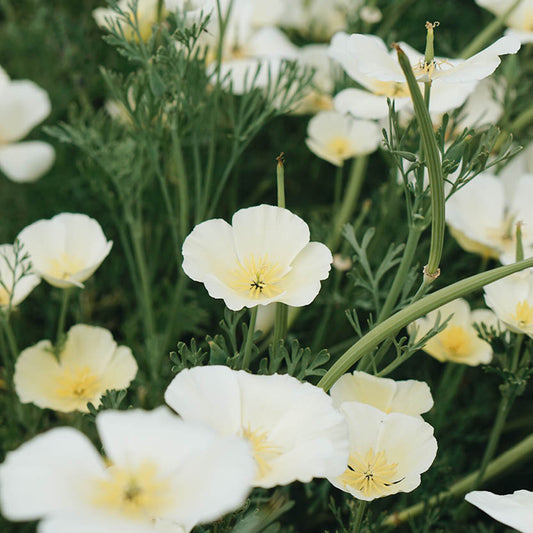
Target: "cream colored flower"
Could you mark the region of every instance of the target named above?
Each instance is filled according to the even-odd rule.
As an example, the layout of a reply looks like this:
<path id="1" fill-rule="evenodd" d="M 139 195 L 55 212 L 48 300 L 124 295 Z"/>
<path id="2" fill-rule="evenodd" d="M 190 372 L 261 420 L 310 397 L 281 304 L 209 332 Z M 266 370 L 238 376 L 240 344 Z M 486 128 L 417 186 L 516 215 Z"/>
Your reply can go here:
<path id="1" fill-rule="evenodd" d="M 309 149 L 319 157 L 337 166 L 341 166 L 345 160 L 361 155 L 372 153 L 378 148 L 381 138 L 381 133 L 377 124 L 370 121 L 354 119 L 348 115 L 344 115 L 333 111 L 325 111 L 319 113 L 309 121 L 306 142 Z"/>
<path id="2" fill-rule="evenodd" d="M 138 18 L 139 32 L 142 40 L 146 41 L 151 37 L 154 25 L 157 21 L 158 0 L 138 0 L 136 17 Z M 102 28 L 109 28 L 111 24 L 116 24 L 122 29 L 125 37 L 129 40 L 138 40 L 138 36 L 132 27 L 124 21 L 124 17 L 115 10 L 111 8 L 102 8 L 96 8 L 93 12 L 93 16 L 98 26 Z M 134 19 L 134 13 L 130 8 L 132 4 L 132 0 L 118 0 L 117 6 L 132 22 Z"/>
<path id="3" fill-rule="evenodd" d="M 98 222 L 84 214 L 61 213 L 48 220 L 39 220 L 28 226 L 17 237 L 30 257 L 34 271 L 52 285 L 60 288 L 83 287 L 83 282 L 90 277 L 108 255 L 113 243 L 107 240 Z"/>
<path id="4" fill-rule="evenodd" d="M 517 490 L 513 494 L 499 495 L 486 491 L 474 491 L 465 495 L 465 500 L 474 505 L 496 520 L 523 533 L 533 533 L 533 492 L 526 490 Z"/>
<path id="5" fill-rule="evenodd" d="M 224 300 L 228 308 L 235 310 L 276 302 L 280 302 L 296 307 L 307 305 L 313 301 L 320 289 L 320 281 L 327 278 L 332 260 L 331 252 L 324 244 L 309 241 L 309 228 L 304 221 L 286 209 L 267 204 L 240 210 L 234 214 L 231 225 L 220 219 L 209 220 L 196 226 L 183 245 L 183 270 L 191 279 L 204 283 L 211 297 Z"/>
<path id="6" fill-rule="evenodd" d="M 420 418 L 398 413 L 387 414 L 372 406 L 356 402 L 344 402 L 340 408 L 348 423 L 350 439 L 350 453 L 347 465 L 342 475 L 328 478 L 333 485 L 359 499 L 368 501 L 400 492 L 412 492 L 421 482 L 420 474 L 428 470 L 437 454 L 437 443 L 433 435 L 433 428 Z"/>
<path id="7" fill-rule="evenodd" d="M 51 107 L 48 95 L 44 90 L 29 80 L 10 80 L 6 73 L 0 68 L 0 169 L 10 180 L 18 182 L 31 182 L 36 180 L 50 169 L 55 159 L 55 149 L 47 143 L 39 141 L 32 141 L 18 142 L 50 114 Z"/>
<path id="8" fill-rule="evenodd" d="M 522 43 L 533 42 L 533 0 L 522 0 L 509 16 L 506 18 L 505 23 L 509 29 L 504 33 L 517 39 Z M 494 13 L 496 16 L 500 16 L 507 12 L 511 6 L 515 3 L 515 0 L 475 0 L 477 4 Z"/>
<path id="9" fill-rule="evenodd" d="M 245 438 L 252 444 L 257 470 L 254 486 L 269 488 L 278 485 L 285 485 L 295 481 L 309 482 L 312 478 L 336 476 L 344 470 L 347 458 L 347 429 L 342 416 L 332 405 L 331 399 L 323 390 L 308 383 L 302 383 L 289 375 L 253 375 L 243 371 L 235 371 L 223 366 L 208 366 L 184 370 L 175 377 L 165 392 L 165 401 L 187 421 L 204 424 L 222 435 L 235 435 Z"/>
<path id="10" fill-rule="evenodd" d="M 97 407 L 100 403 L 100 399 L 106 390 L 127 388 L 137 373 L 137 364 L 129 348 L 125 346 L 117 346 L 110 332 L 103 328 L 80 324 L 72 327 L 67 334 L 66 341 L 56 354 L 50 341 L 44 340 L 22 351 L 16 363 L 14 377 L 15 389 L 22 403 L 33 403 L 40 407 L 65 412 L 77 411 L 88 412 L 87 403 L 91 402 Z"/>
<path id="11" fill-rule="evenodd" d="M 255 472 L 249 446 L 239 438 L 222 439 L 207 429 L 185 423 L 163 406 L 150 412 L 140 410 L 118 411 L 105 411 L 96 416 L 96 425 L 106 456 L 104 460 L 85 436 L 72 428 L 56 428 L 36 437 L 8 454 L 0 469 L 0 501 L 4 517 L 14 521 L 42 520 L 38 527 L 40 533 L 119 533 L 175 533 L 188 531 L 198 523 L 213 521 L 243 504 Z"/>
<path id="12" fill-rule="evenodd" d="M 487 306 L 491 308 L 499 319 L 513 332 L 524 333 L 533 337 L 533 272 L 529 269 L 506 277 L 484 287 L 484 295 Z"/>
<path id="13" fill-rule="evenodd" d="M 428 385 L 424 382 L 414 380 L 398 381 L 391 379 L 374 376 L 363 372 L 356 371 L 352 374 L 345 374 L 333 385 L 330 391 L 334 406 L 338 408 L 345 402 L 357 402 L 370 405 L 386 413 L 396 412 L 414 416 L 418 416 L 430 410 L 433 405 L 433 399 Z"/>
<path id="14" fill-rule="evenodd" d="M 516 222 L 522 222 L 522 240 L 525 258 L 533 256 L 533 214 L 530 199 L 533 194 L 533 175 L 525 174 L 514 178 L 515 184 L 513 188 L 508 187 L 504 177 L 498 177 L 489 172 L 483 172 L 452 195 L 446 203 L 446 220 L 454 237 L 465 250 L 486 256 L 498 258 L 504 264 L 514 263 L 516 254 Z"/>
<path id="15" fill-rule="evenodd" d="M 435 326 L 439 317 L 439 323 L 442 324 L 450 317 L 445 328 L 441 332 L 434 336 L 424 345 L 423 350 L 441 362 L 449 361 L 474 366 L 481 364 L 487 364 L 491 361 L 493 353 L 490 345 L 479 337 L 473 325 L 475 323 L 483 323 L 489 326 L 497 326 L 498 322 L 496 316 L 490 311 L 486 309 L 479 309 L 471 311 L 468 303 L 463 299 L 457 299 L 429 313 L 426 317 L 418 319 L 408 327 L 411 334 L 416 334 L 415 341 L 419 340 L 427 334 L 429 330 Z"/>
<path id="16" fill-rule="evenodd" d="M 31 262 L 24 255 L 22 251 L 10 244 L 4 244 L 0 246 L 0 309 L 10 306 L 13 307 L 19 305 L 31 292 L 40 282 L 40 278 L 31 272 Z"/>

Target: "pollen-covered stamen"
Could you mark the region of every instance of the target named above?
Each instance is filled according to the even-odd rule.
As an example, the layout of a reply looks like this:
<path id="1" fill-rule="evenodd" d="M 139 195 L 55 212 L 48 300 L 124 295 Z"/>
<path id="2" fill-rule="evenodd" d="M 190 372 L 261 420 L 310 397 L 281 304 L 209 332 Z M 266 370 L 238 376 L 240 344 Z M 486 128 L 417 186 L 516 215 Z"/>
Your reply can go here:
<path id="1" fill-rule="evenodd" d="M 349 487 L 361 492 L 365 497 L 372 498 L 385 495 L 390 492 L 388 488 L 393 485 L 398 483 L 403 480 L 398 478 L 397 467 L 397 463 L 388 463 L 384 450 L 375 454 L 371 448 L 364 458 L 358 454 L 350 454 L 347 469 L 338 479 L 344 486 Z"/>
<path id="2" fill-rule="evenodd" d="M 472 352 L 471 337 L 462 325 L 450 325 L 443 330 L 438 336 L 438 340 L 443 346 L 447 353 L 457 356 L 467 356 Z"/>
<path id="3" fill-rule="evenodd" d="M 62 375 L 57 378 L 57 385 L 56 392 L 58 396 L 65 398 L 70 398 L 79 400 L 85 403 L 94 400 L 100 389 L 99 380 L 98 376 L 94 375 L 88 366 L 84 366 L 79 368 L 65 368 Z"/>
<path id="4" fill-rule="evenodd" d="M 47 272 L 47 274 L 56 278 L 66 280 L 84 268 L 84 264 L 79 258 L 63 253 L 57 258 L 53 258 L 48 261 L 49 265 Z"/>
<path id="5" fill-rule="evenodd" d="M 92 492 L 92 500 L 93 504 L 124 515 L 134 519 L 150 520 L 157 517 L 168 507 L 172 500 L 171 495 L 172 488 L 168 480 L 161 476 L 156 465 L 147 461 L 135 468 L 128 469 L 112 466 L 108 469 L 109 478 L 96 480 Z"/>
<path id="6" fill-rule="evenodd" d="M 282 290 L 278 285 L 282 278 L 282 271 L 278 264 L 269 261 L 266 255 L 257 260 L 253 254 L 244 261 L 244 264 L 240 263 L 238 268 L 232 272 L 234 279 L 231 284 L 236 289 L 246 293 L 248 297 L 260 299 L 261 298 L 271 298 L 280 294 Z"/>
<path id="7" fill-rule="evenodd" d="M 443 64 L 453 69 L 453 65 L 446 59 L 438 60 L 434 59 L 428 63 L 422 58 L 419 62 L 412 66 L 415 75 L 419 81 L 427 81 L 431 82 L 436 70 L 443 70 Z"/>
<path id="8" fill-rule="evenodd" d="M 526 300 L 522 300 L 516 305 L 515 314 L 511 317 L 518 323 L 520 327 L 525 327 L 529 326 L 533 324 L 533 308 Z"/>
<path id="9" fill-rule="evenodd" d="M 259 429 L 253 431 L 249 426 L 243 430 L 243 437 L 249 440 L 253 448 L 254 458 L 258 467 L 258 479 L 262 478 L 270 472 L 272 468 L 270 464 L 270 461 L 278 456 L 282 453 L 280 447 L 275 445 L 270 442 L 267 432 Z"/>

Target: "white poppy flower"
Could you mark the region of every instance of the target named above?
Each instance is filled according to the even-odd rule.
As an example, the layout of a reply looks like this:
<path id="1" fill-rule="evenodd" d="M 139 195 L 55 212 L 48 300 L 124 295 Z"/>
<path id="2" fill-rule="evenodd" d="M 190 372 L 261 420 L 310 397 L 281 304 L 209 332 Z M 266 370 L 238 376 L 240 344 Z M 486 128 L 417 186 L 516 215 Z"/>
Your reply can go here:
<path id="1" fill-rule="evenodd" d="M 487 364 L 491 361 L 493 353 L 490 344 L 480 338 L 473 324 L 478 323 L 484 323 L 488 326 L 497 327 L 498 323 L 496 316 L 490 311 L 486 309 L 479 309 L 471 311 L 468 302 L 463 299 L 456 299 L 431 312 L 426 316 L 415 321 L 408 328 L 412 335 L 416 331 L 416 342 L 425 336 L 435 325 L 440 314 L 439 324 L 443 323 L 451 316 L 445 328 L 439 333 L 431 338 L 423 347 L 424 351 L 441 362 L 449 361 L 474 366 L 481 364 Z"/>
<path id="2" fill-rule="evenodd" d="M 437 443 L 433 435 L 433 428 L 420 418 L 398 413 L 386 413 L 372 406 L 356 402 L 344 402 L 339 409 L 345 416 L 349 427 L 350 451 L 347 467 L 342 475 L 328 478 L 333 485 L 359 499 L 368 501 L 400 492 L 410 492 L 420 485 L 420 474 L 428 470 L 437 454 Z"/>
<path id="3" fill-rule="evenodd" d="M 108 255 L 113 243 L 107 240 L 98 222 L 84 214 L 61 213 L 48 220 L 39 220 L 23 229 L 17 237 L 30 257 L 34 271 L 52 285 L 61 288 L 69 288 L 74 286 L 83 287 L 83 282 L 90 277 Z"/>
<path id="4" fill-rule="evenodd" d="M 20 253 L 16 253 L 13 245 L 9 244 L 0 245 L 0 310 L 10 305 L 13 307 L 19 305 L 32 291 L 40 282 L 40 278 L 31 272 L 31 262 Z"/>
<path id="5" fill-rule="evenodd" d="M 497 177 L 489 172 L 484 172 L 465 185 L 451 196 L 446 203 L 446 220 L 452 233 L 462 247 L 466 250 L 490 257 L 498 257 L 503 264 L 514 263 L 516 254 L 516 222 L 522 222 L 522 240 L 525 258 L 533 256 L 533 213 L 530 200 L 533 194 L 533 175 L 522 175 L 517 179 L 512 193 L 506 186 L 505 180 Z"/>
<path id="6" fill-rule="evenodd" d="M 10 179 L 17 182 L 28 182 L 35 181 L 50 169 L 55 159 L 55 152 L 52 146 L 47 143 L 39 141 L 32 141 L 18 142 L 50 114 L 51 107 L 48 95 L 44 90 L 29 80 L 10 80 L 6 73 L 0 67 L 0 170 Z"/>
<path id="7" fill-rule="evenodd" d="M 386 413 L 396 412 L 414 416 L 418 416 L 430 410 L 433 405 L 433 399 L 428 385 L 424 382 L 415 380 L 397 381 L 387 378 L 383 378 L 371 375 L 364 372 L 356 371 L 351 374 L 345 374 L 331 387 L 330 392 L 334 406 L 339 407 L 345 402 L 357 402 L 370 405 Z"/>
<path id="8" fill-rule="evenodd" d="M 517 39 L 522 43 L 533 42 L 533 0 L 522 0 L 508 17 L 505 22 L 509 29 L 504 33 Z M 515 2 L 515 0 L 475 0 L 477 4 L 498 16 L 504 15 Z"/>
<path id="9" fill-rule="evenodd" d="M 169 385 L 165 394 L 165 401 L 181 415 L 184 420 L 204 424 L 223 435 L 237 435 L 246 439 L 251 443 L 257 465 L 257 472 L 254 486 L 268 488 L 278 485 L 286 485 L 296 480 L 308 482 L 315 477 L 325 477 L 336 476 L 344 470 L 348 454 L 347 429 L 342 416 L 332 405 L 331 398 L 321 389 L 287 375 L 253 375 L 243 371 L 235 371 L 223 366 L 194 367 L 180 372 Z"/>
<path id="10" fill-rule="evenodd" d="M 17 521 L 42 519 L 38 531 L 45 533 L 63 533 L 70 531 L 85 533 L 117 532 L 154 533 L 161 531 L 189 531 L 195 524 L 211 521 L 242 505 L 249 491 L 255 468 L 248 445 L 240 439 L 220 438 L 208 429 L 185 423 L 163 406 L 151 412 L 139 410 L 101 412 L 96 418 L 97 429 L 106 455 L 105 461 L 85 436 L 72 428 L 56 428 L 36 437 L 8 454 L 0 469 L 0 501 L 4 517 Z"/>
<path id="11" fill-rule="evenodd" d="M 526 490 L 517 490 L 513 494 L 499 495 L 486 491 L 474 491 L 466 494 L 465 500 L 474 505 L 496 520 L 523 533 L 533 533 L 533 492 Z"/>
<path id="12" fill-rule="evenodd" d="M 331 267 L 332 255 L 326 245 L 316 242 L 309 242 L 310 235 L 308 226 L 303 220 L 286 209 L 266 204 L 237 211 L 233 216 L 231 225 L 220 219 L 209 220 L 196 226 L 185 240 L 182 251 L 184 259 L 183 270 L 192 279 L 203 283 L 212 298 L 223 299 L 228 308 L 234 310 L 277 302 L 297 307 L 307 305 L 313 301 L 320 289 L 320 281 L 327 278 Z"/>
<path id="13" fill-rule="evenodd" d="M 381 133 L 377 124 L 370 121 L 354 119 L 348 115 L 344 115 L 333 111 L 324 111 L 314 116 L 310 121 L 308 126 L 306 143 L 309 149 L 319 157 L 337 166 L 341 166 L 345 160 L 357 156 L 371 153 L 378 148 L 381 138 Z"/>
<path id="14" fill-rule="evenodd" d="M 138 0 L 136 14 L 138 22 L 140 36 L 143 41 L 147 41 L 152 36 L 152 29 L 157 20 L 158 0 Z M 121 27 L 125 37 L 130 40 L 137 40 L 138 37 L 132 27 L 125 23 L 124 18 L 114 9 L 101 7 L 93 10 L 93 16 L 98 26 L 105 29 L 114 23 Z M 134 14 L 130 8 L 132 4 L 131 0 L 118 0 L 117 5 L 132 21 L 134 18 Z"/>
<path id="15" fill-rule="evenodd" d="M 487 306 L 491 308 L 499 319 L 513 332 L 524 333 L 533 337 L 533 271 L 530 269 L 503 278 L 484 287 L 484 296 Z"/>
<path id="16" fill-rule="evenodd" d="M 347 89 L 339 93 L 334 100 L 335 109 L 365 118 L 385 118 L 388 113 L 387 98 L 395 99 L 396 110 L 411 108 L 410 94 L 394 50 L 389 51 L 383 41 L 376 36 L 356 34 L 350 35 L 341 32 L 334 36 L 330 45 L 330 56 L 339 62 L 349 76 L 368 90 Z M 477 82 L 492 73 L 500 63 L 499 55 L 515 53 L 521 45 L 511 37 L 501 39 L 485 50 L 465 61 L 437 58 L 428 70 L 423 64 L 423 55 L 403 42 L 399 44 L 413 65 L 418 81 L 423 82 L 431 78 L 432 86 L 430 105 L 430 114 L 441 114 L 463 104 L 468 96 L 475 88 Z"/>
<path id="17" fill-rule="evenodd" d="M 22 403 L 33 403 L 42 408 L 48 408 L 64 412 L 78 411 L 87 412 L 87 403 L 91 402 L 97 407 L 100 403 L 100 399 L 106 390 L 127 388 L 136 375 L 138 367 L 129 347 L 117 345 L 109 331 L 103 328 L 80 324 L 74 326 L 68 331 L 65 342 L 56 356 L 51 341 L 44 340 L 22 351 L 16 363 L 14 377 L 15 389 Z"/>

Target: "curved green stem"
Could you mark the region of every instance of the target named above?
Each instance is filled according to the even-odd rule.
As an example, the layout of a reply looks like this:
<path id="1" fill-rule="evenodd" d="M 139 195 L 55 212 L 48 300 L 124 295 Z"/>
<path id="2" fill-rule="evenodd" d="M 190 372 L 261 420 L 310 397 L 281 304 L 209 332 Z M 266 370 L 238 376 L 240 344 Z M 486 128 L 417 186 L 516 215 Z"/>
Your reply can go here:
<path id="1" fill-rule="evenodd" d="M 359 533 L 360 531 L 365 512 L 368 502 L 361 499 L 358 503 L 357 512 L 354 523 L 352 529 L 352 533 Z"/>
<path id="2" fill-rule="evenodd" d="M 383 341 L 410 323 L 431 311 L 455 299 L 480 289 L 484 286 L 523 269 L 533 267 L 533 257 L 521 262 L 498 268 L 472 276 L 435 292 L 406 307 L 378 325 L 348 349 L 321 379 L 318 385 L 327 391 L 337 380 L 343 374 L 367 353 L 375 348 Z"/>
<path id="3" fill-rule="evenodd" d="M 15 363 L 19 355 L 19 351 L 15 335 L 11 326 L 8 315 L 1 320 L 1 322 L 3 325 L 5 334 L 9 347 L 12 357 L 13 364 Z"/>

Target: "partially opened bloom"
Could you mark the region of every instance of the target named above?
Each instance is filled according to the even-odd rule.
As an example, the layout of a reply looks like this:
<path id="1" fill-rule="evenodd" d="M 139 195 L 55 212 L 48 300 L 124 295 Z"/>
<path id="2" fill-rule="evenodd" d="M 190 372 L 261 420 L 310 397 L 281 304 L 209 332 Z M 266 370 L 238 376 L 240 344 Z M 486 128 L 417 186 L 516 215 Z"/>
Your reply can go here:
<path id="1" fill-rule="evenodd" d="M 465 500 L 474 505 L 496 520 L 523 533 L 533 533 L 533 492 L 526 490 L 518 490 L 513 493 L 505 495 L 499 495 L 486 491 L 474 491 L 466 494 Z"/>
<path id="2" fill-rule="evenodd" d="M 400 492 L 410 492 L 420 485 L 421 479 L 420 474 L 429 469 L 436 455 L 437 443 L 433 435 L 433 428 L 420 418 L 398 413 L 387 414 L 372 406 L 356 402 L 344 402 L 340 408 L 348 423 L 350 439 L 350 453 L 348 462 L 343 475 L 328 478 L 333 485 L 359 499 L 368 501 Z"/>
<path id="3" fill-rule="evenodd" d="M 504 177 L 498 177 L 486 171 L 469 182 L 451 196 L 446 203 L 446 220 L 454 237 L 465 250 L 485 256 L 498 258 L 504 264 L 514 263 L 516 254 L 516 222 L 522 222 L 522 242 L 526 259 L 533 254 L 533 213 L 530 200 L 533 194 L 533 174 L 527 174 L 514 177 L 514 187 L 509 187 Z"/>
<path id="4" fill-rule="evenodd" d="M 79 324 L 74 326 L 68 331 L 65 342 L 56 354 L 50 341 L 44 340 L 22 351 L 16 363 L 14 377 L 15 389 L 22 403 L 33 403 L 42 408 L 48 408 L 63 412 L 78 411 L 87 412 L 87 403 L 91 402 L 97 407 L 100 403 L 100 399 L 106 390 L 127 388 L 137 373 L 137 364 L 130 349 L 125 346 L 118 346 L 109 331 L 100 327 Z"/>
<path id="5" fill-rule="evenodd" d="M 278 485 L 284 485 L 296 481 L 308 482 L 315 477 L 326 477 L 339 475 L 345 468 L 348 453 L 347 430 L 342 416 L 332 405 L 331 398 L 321 389 L 287 375 L 253 375 L 243 371 L 235 371 L 223 366 L 194 367 L 180 372 L 169 385 L 165 394 L 165 401 L 187 421 L 200 423 L 212 428 L 222 435 L 236 435 L 247 439 L 252 445 L 257 468 L 254 486 L 269 488 Z"/>
<path id="6" fill-rule="evenodd" d="M 96 425 L 107 458 L 101 457 L 92 444 L 83 434 L 71 428 L 56 428 L 38 436 L 7 455 L 5 462 L 0 467 L 0 504 L 5 518 L 16 521 L 41 520 L 39 531 L 45 533 L 62 533 L 66 531 L 89 533 L 115 532 L 150 533 L 161 531 L 155 524 L 169 525 L 167 531 L 189 531 L 195 524 L 211 521 L 242 505 L 249 491 L 254 472 L 254 464 L 247 444 L 238 438 L 222 439 L 208 429 L 185 423 L 167 409 L 163 407 L 150 412 L 139 410 L 101 412 L 96 418 Z"/>
<path id="7" fill-rule="evenodd" d="M 433 399 L 427 383 L 415 380 L 397 381 L 387 378 L 383 378 L 371 375 L 364 372 L 356 371 L 352 374 L 345 374 L 330 388 L 330 394 L 336 407 L 340 407 L 345 402 L 357 402 L 371 405 L 386 413 L 396 412 L 414 416 L 418 416 L 430 410 L 433 405 Z"/>
<path id="8" fill-rule="evenodd" d="M 8 306 L 16 306 L 24 300 L 40 282 L 40 278 L 31 272 L 31 264 L 29 260 L 22 252 L 19 248 L 9 244 L 4 244 L 0 246 L 0 310 Z"/>
<path id="9" fill-rule="evenodd" d="M 505 18 L 504 22 L 508 27 L 505 34 L 518 39 L 522 43 L 533 42 L 533 0 L 521 0 L 511 13 Z M 515 0 L 475 0 L 477 4 L 485 8 L 499 17 L 505 14 L 515 2 Z"/>
<path id="10" fill-rule="evenodd" d="M 473 324 L 482 322 L 488 326 L 497 326 L 498 321 L 494 313 L 487 309 L 479 309 L 471 311 L 468 302 L 463 299 L 457 299 L 431 312 L 425 317 L 418 319 L 408 327 L 412 334 L 416 329 L 416 336 L 415 341 L 419 341 L 423 337 L 436 325 L 438 319 L 441 325 L 449 318 L 445 328 L 427 341 L 423 348 L 424 351 L 441 362 L 449 361 L 474 366 L 481 364 L 487 364 L 491 361 L 493 353 L 490 344 L 480 338 Z"/>
<path id="11" fill-rule="evenodd" d="M 133 28 L 126 22 L 125 17 L 133 22 L 137 17 L 138 28 L 140 36 L 143 41 L 147 41 L 152 34 L 152 29 L 158 18 L 158 0 L 138 0 L 136 14 L 131 10 L 132 0 L 118 0 L 117 7 L 124 13 L 124 17 L 117 10 L 110 8 L 96 8 L 93 12 L 93 16 L 98 26 L 102 28 L 109 28 L 110 25 L 117 24 L 124 33 L 125 37 L 130 40 L 138 40 L 138 36 Z"/>
<path id="12" fill-rule="evenodd" d="M 355 119 L 348 115 L 338 113 L 334 111 L 325 111 L 317 114 L 310 121 L 308 126 L 306 143 L 309 149 L 319 157 L 337 166 L 341 166 L 345 160 L 357 156 L 371 153 L 378 148 L 381 138 L 381 133 L 377 124 L 371 121 Z"/>
<path id="13" fill-rule="evenodd" d="M 484 296 L 486 304 L 493 310 L 496 315 L 512 332 L 523 333 L 533 337 L 533 272 L 529 269 L 503 278 L 484 287 Z"/>
<path id="14" fill-rule="evenodd" d="M 334 99 L 335 109 L 365 118 L 385 118 L 388 113 L 387 98 L 395 99 L 396 110 L 411 108 L 410 96 L 403 73 L 396 56 L 396 51 L 389 51 L 381 38 L 371 35 L 337 33 L 333 38 L 330 47 L 330 56 L 340 62 L 347 74 L 367 90 L 349 89 L 340 92 Z M 497 41 L 486 49 L 466 60 L 436 58 L 430 66 L 424 64 L 424 55 L 403 43 L 399 43 L 412 65 L 418 82 L 432 81 L 430 108 L 431 114 L 439 114 L 460 106 L 475 88 L 478 81 L 490 75 L 500 63 L 500 55 L 516 53 L 521 45 L 515 38 L 506 37 Z"/>
<path id="15" fill-rule="evenodd" d="M 303 220 L 286 209 L 266 204 L 237 211 L 233 216 L 231 225 L 220 219 L 209 220 L 196 226 L 183 244 L 183 270 L 191 279 L 204 283 L 211 297 L 223 299 L 229 309 L 233 310 L 276 302 L 280 302 L 297 307 L 306 305 L 312 302 L 320 290 L 320 281 L 327 278 L 333 257 L 326 245 L 316 242 L 309 242 L 310 237 L 309 228 Z"/>
<path id="16" fill-rule="evenodd" d="M 17 182 L 28 182 L 35 181 L 50 169 L 55 159 L 55 150 L 50 144 L 39 141 L 32 141 L 18 142 L 50 114 L 51 106 L 48 95 L 45 90 L 29 80 L 10 80 L 6 73 L 0 68 L 0 170 L 10 179 Z"/>
<path id="17" fill-rule="evenodd" d="M 61 288 L 67 288 L 75 286 L 83 287 L 83 282 L 90 277 L 108 255 L 113 243 L 107 240 L 98 222 L 84 214 L 61 213 L 48 220 L 39 220 L 23 229 L 18 238 L 29 255 L 35 272 L 52 285 Z"/>

